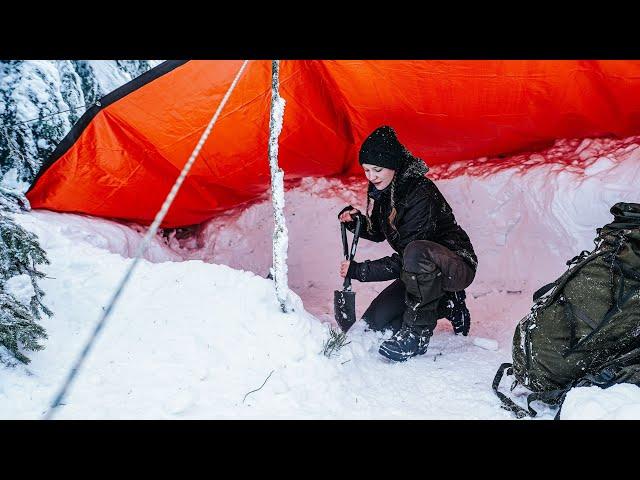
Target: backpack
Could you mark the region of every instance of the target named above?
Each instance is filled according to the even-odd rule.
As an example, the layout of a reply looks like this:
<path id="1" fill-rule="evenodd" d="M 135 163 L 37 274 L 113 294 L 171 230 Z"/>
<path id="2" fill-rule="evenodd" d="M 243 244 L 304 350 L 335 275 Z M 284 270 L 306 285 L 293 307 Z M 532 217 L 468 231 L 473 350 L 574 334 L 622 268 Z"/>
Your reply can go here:
<path id="1" fill-rule="evenodd" d="M 493 389 L 502 402 L 504 408 L 513 412 L 519 418 L 526 416 L 534 417 L 537 413 L 531 406 L 531 402 L 539 400 L 552 405 L 560 405 L 556 418 L 560 416 L 561 404 L 572 387 L 597 385 L 603 388 L 622 382 L 640 384 L 640 204 L 619 202 L 610 208 L 614 221 L 596 230 L 595 247 L 592 251 L 584 251 L 567 262 L 568 270 L 558 279 L 536 291 L 533 296 L 534 304 L 529 314 L 520 321 L 515 330 L 512 348 L 513 364 L 505 363 L 500 366 L 493 382 Z M 534 393 L 527 395 L 527 409 L 520 407 L 497 388 L 505 372 L 516 377 L 511 390 L 519 383 Z"/>

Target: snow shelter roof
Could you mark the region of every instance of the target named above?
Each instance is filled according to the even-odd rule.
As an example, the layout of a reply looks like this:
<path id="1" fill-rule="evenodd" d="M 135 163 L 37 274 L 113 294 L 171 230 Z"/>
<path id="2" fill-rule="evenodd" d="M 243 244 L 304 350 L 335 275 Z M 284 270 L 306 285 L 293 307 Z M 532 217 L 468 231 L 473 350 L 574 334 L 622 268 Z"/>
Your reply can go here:
<path id="1" fill-rule="evenodd" d="M 359 174 L 358 149 L 365 136 L 382 124 L 391 125 L 407 148 L 430 165 L 448 163 L 542 148 L 561 138 L 634 135 L 640 132 L 640 61 L 489 60 L 451 61 L 285 60 L 280 62 L 280 94 L 286 102 L 283 129 L 279 139 L 279 162 L 289 178 Z M 215 60 L 207 61 L 166 61 L 102 98 L 82 116 L 46 162 L 27 195 L 33 207 L 150 223 L 237 73 L 243 61 Z M 168 227 L 191 225 L 212 218 L 216 213 L 258 197 L 269 188 L 268 140 L 271 91 L 271 61 L 250 61 L 162 225 Z"/>

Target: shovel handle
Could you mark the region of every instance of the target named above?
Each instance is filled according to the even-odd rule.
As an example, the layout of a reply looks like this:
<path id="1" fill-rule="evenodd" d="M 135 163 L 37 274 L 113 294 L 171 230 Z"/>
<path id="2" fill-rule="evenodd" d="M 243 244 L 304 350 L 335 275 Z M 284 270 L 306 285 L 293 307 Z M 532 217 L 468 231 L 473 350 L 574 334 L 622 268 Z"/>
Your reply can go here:
<path id="1" fill-rule="evenodd" d="M 349 258 L 349 252 L 347 236 L 346 231 L 346 227 L 345 223 L 341 223 L 341 232 L 343 247 L 343 254 L 346 260 L 350 259 Z"/>
<path id="2" fill-rule="evenodd" d="M 356 224 L 354 232 L 354 235 L 350 251 L 349 251 L 346 232 L 346 227 L 344 223 L 341 223 L 341 229 L 345 259 L 349 261 L 352 261 L 355 255 L 356 250 L 361 227 L 361 220 L 359 214 L 356 218 Z M 343 285 L 343 290 L 347 291 L 351 291 L 351 279 L 346 275 Z"/>
<path id="3" fill-rule="evenodd" d="M 360 216 L 356 216 L 356 225 L 353 238 L 349 260 L 352 260 L 354 258 L 360 233 L 361 225 L 361 221 Z"/>

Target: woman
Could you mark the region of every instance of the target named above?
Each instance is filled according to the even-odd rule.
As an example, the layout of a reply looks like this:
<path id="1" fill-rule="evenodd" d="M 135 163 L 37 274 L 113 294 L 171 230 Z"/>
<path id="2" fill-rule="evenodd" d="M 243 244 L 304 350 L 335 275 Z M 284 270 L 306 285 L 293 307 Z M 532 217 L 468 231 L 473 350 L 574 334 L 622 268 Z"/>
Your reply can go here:
<path id="1" fill-rule="evenodd" d="M 376 242 L 386 240 L 397 253 L 377 260 L 361 262 L 342 261 L 339 275 L 363 282 L 396 280 L 379 294 L 363 315 L 363 320 L 374 330 L 394 329 L 394 335 L 380 346 L 379 353 L 393 361 L 404 361 L 411 357 L 425 353 L 438 318 L 446 317 L 453 323 L 455 333 L 467 335 L 470 323 L 470 316 L 465 303 L 465 290 L 475 278 L 477 259 L 468 235 L 457 223 L 450 206 L 432 181 L 424 176 L 429 169 L 421 159 L 415 157 L 400 143 L 392 127 L 380 126 L 364 141 L 359 152 L 359 161 L 369 182 L 367 206 L 365 214 L 349 205 L 339 213 L 339 219 L 350 231 L 354 231 L 355 215 L 360 215 L 362 222 L 361 237 Z"/>

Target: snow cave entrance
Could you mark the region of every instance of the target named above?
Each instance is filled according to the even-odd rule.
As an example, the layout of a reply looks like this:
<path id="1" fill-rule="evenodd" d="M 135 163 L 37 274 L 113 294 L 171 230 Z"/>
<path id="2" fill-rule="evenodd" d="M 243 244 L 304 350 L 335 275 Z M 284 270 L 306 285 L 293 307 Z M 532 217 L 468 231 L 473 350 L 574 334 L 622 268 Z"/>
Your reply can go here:
<path id="1" fill-rule="evenodd" d="M 532 292 L 565 271 L 565 260 L 584 249 L 591 249 L 596 228 L 610 221 L 609 208 L 618 201 L 638 202 L 633 179 L 640 173 L 640 136 L 621 139 L 604 138 L 559 140 L 546 150 L 493 159 L 484 158 L 432 168 L 428 176 L 434 180 L 451 205 L 457 220 L 469 234 L 479 259 L 478 275 L 468 290 L 468 305 L 472 313 L 474 333 L 509 341 L 515 324 L 530 309 Z M 366 201 L 366 181 L 363 175 L 346 178 L 305 178 L 288 184 L 285 195 L 285 213 L 289 237 L 288 262 L 289 287 L 303 300 L 305 309 L 322 321 L 333 321 L 333 291 L 340 288 L 342 280 L 337 273 L 342 256 L 338 213 L 347 203 L 363 209 Z M 168 238 L 169 246 L 184 259 L 198 259 L 252 272 L 267 277 L 272 260 L 273 209 L 268 194 L 262 200 L 227 212 L 195 228 L 189 237 L 179 240 L 175 234 Z M 355 283 L 357 315 L 361 315 L 374 297 L 391 282 Z M 394 253 L 386 242 L 375 243 L 362 239 L 358 245 L 356 260 L 374 259 Z M 451 329 L 441 321 L 438 329 Z"/>

